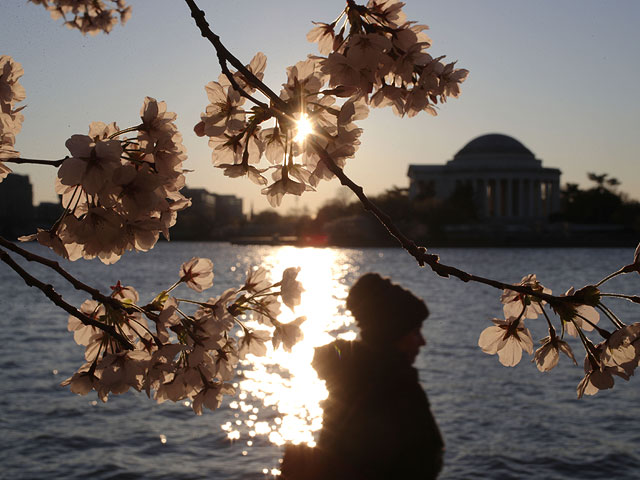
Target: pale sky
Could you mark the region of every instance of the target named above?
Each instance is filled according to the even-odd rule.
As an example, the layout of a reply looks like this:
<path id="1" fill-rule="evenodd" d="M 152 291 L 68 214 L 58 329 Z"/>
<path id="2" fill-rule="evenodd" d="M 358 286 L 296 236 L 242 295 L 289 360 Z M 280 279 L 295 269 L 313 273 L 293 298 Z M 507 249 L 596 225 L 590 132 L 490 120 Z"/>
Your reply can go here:
<path id="1" fill-rule="evenodd" d="M 517 138 L 548 166 L 562 169 L 561 183 L 572 182 L 587 186 L 586 172 L 608 173 L 622 181 L 621 190 L 640 200 L 640 95 L 637 82 L 640 77 L 640 2 L 636 0 L 405 0 L 408 18 L 429 25 L 433 56 L 445 55 L 471 71 L 459 97 L 442 106 L 437 118 L 424 114 L 402 120 L 385 109 L 373 109 L 365 122 L 361 147 L 345 171 L 372 196 L 394 186 L 408 186 L 407 169 L 411 163 L 443 164 L 469 141 L 485 133 L 503 133 Z M 166 101 L 168 110 L 176 112 L 189 156 L 187 186 L 244 197 L 246 210 L 260 211 L 269 207 L 259 188 L 246 179 L 229 179 L 211 165 L 211 153 L 206 139 L 196 137 L 192 129 L 208 102 L 203 86 L 221 73 L 213 48 L 200 35 L 184 2 L 177 0 L 130 0 L 134 15 L 124 27 L 117 27 L 108 35 L 85 37 L 54 22 L 43 8 L 20 0 L 3 0 L 0 6 L 0 54 L 12 55 L 26 70 L 21 82 L 27 93 L 24 125 L 15 145 L 23 157 L 59 159 L 68 153 L 63 143 L 73 134 L 87 134 L 90 121 L 117 122 L 121 128 L 137 124 L 145 95 Z M 266 82 L 277 92 L 286 78 L 284 69 L 318 50 L 305 40 L 312 21 L 333 21 L 344 6 L 344 0 L 307 1 L 303 0 L 199 0 L 212 28 L 235 55 L 247 63 L 258 50 L 268 55 Z M 54 201 L 54 168 L 10 165 L 17 173 L 29 174 L 34 185 L 34 202 Z M 340 187 L 336 181 L 320 183 L 317 193 L 305 193 L 300 200 L 285 199 L 279 211 L 308 207 L 311 212 L 338 193 Z"/>

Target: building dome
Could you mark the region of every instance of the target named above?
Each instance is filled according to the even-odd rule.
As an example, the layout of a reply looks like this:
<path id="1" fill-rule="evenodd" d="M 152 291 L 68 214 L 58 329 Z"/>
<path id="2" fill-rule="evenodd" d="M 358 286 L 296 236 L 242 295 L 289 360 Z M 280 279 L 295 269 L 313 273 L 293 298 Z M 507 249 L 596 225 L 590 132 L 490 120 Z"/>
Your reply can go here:
<path id="1" fill-rule="evenodd" d="M 410 165 L 408 173 L 410 180 L 409 194 L 412 199 L 429 199 L 433 198 L 446 203 L 455 194 L 470 196 L 479 218 L 493 222 L 543 220 L 559 210 L 560 198 L 560 170 L 556 168 L 544 168 L 541 161 L 519 141 L 507 135 L 493 133 L 480 136 L 470 141 L 450 160 L 443 165 Z"/>
<path id="2" fill-rule="evenodd" d="M 531 159 L 535 158 L 532 152 L 528 149 L 520 142 L 512 137 L 501 134 L 487 134 L 476 138 L 467 143 L 462 149 L 455 154 L 454 159 L 458 159 L 461 157 L 480 157 L 488 155 L 494 156 L 497 155 L 508 155 L 512 157 L 522 157 Z"/>

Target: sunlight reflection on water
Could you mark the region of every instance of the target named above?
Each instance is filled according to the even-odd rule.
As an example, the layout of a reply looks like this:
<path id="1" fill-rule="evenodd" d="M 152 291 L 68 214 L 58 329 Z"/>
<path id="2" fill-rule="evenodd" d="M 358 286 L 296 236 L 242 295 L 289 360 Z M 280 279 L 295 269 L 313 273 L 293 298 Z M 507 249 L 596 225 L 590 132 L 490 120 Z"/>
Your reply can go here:
<path id="1" fill-rule="evenodd" d="M 302 294 L 301 303 L 293 312 L 284 306 L 278 321 L 287 323 L 300 316 L 307 316 L 301 327 L 305 338 L 293 347 L 291 352 L 286 352 L 281 348 L 275 351 L 269 344 L 267 356 L 263 357 L 249 356 L 242 364 L 243 370 L 237 385 L 238 401 L 231 402 L 230 407 L 237 410 L 235 423 L 229 422 L 222 426 L 230 439 L 238 439 L 247 434 L 250 438 L 265 435 L 272 444 L 281 445 L 287 442 L 314 445 L 314 432 L 322 427 L 322 410 L 319 403 L 327 397 L 324 382 L 320 381 L 311 365 L 314 348 L 331 342 L 335 337 L 354 339 L 356 334 L 353 328 L 353 318 L 345 314 L 342 308 L 348 287 L 342 283 L 344 277 L 353 267 L 349 257 L 335 250 L 322 249 L 282 247 L 266 257 L 263 263 L 270 272 L 272 282 L 278 282 L 286 268 L 293 266 L 301 267 L 298 278 L 305 290 Z M 250 447 L 254 443 L 249 439 L 247 443 Z M 248 322 L 249 327 L 258 327 Z"/>

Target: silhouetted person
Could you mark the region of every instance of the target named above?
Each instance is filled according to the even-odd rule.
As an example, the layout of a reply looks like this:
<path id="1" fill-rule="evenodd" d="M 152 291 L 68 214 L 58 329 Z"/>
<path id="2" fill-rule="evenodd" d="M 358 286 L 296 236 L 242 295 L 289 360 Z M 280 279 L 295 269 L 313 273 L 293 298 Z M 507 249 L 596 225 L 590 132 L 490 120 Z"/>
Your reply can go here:
<path id="1" fill-rule="evenodd" d="M 347 307 L 353 314 L 361 332 L 361 339 L 353 342 L 338 340 L 317 349 L 312 363 L 320 378 L 325 380 L 330 395 L 324 404 L 323 426 L 316 448 L 290 446 L 285 452 L 282 470 L 285 480 L 342 479 L 356 480 L 399 479 L 435 479 L 442 467 L 443 440 L 430 409 L 427 397 L 419 384 L 417 372 L 412 366 L 420 348 L 425 342 L 420 329 L 429 312 L 424 302 L 405 289 L 374 273 L 367 273 L 352 286 L 347 299 Z"/>

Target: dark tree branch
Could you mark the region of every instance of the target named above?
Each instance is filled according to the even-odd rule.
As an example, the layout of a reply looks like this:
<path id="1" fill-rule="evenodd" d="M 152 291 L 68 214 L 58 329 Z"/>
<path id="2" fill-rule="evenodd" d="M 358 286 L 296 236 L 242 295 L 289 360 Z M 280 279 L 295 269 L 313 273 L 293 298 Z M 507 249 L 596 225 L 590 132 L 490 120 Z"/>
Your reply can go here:
<path id="1" fill-rule="evenodd" d="M 91 318 L 65 301 L 60 294 L 55 291 L 52 285 L 42 282 L 31 275 L 13 260 L 9 254 L 0 248 L 0 259 L 22 277 L 26 284 L 30 287 L 36 287 L 41 291 L 56 305 L 71 315 L 79 319 L 85 325 L 97 328 L 103 331 L 118 341 L 122 347 L 129 350 L 133 350 L 133 347 L 129 341 L 119 333 L 116 330 L 112 325 L 108 325 L 97 321 Z"/>
<path id="2" fill-rule="evenodd" d="M 427 253 L 426 247 L 418 246 L 410 239 L 396 226 L 391 218 L 368 199 L 364 192 L 363 188 L 351 180 L 333 160 L 326 150 L 313 140 L 312 145 L 330 171 L 357 196 L 366 211 L 370 212 L 387 230 L 411 256 L 415 258 L 420 266 L 428 265 L 436 273 L 445 278 L 454 277 L 466 282 L 471 281 L 484 284 L 502 290 L 510 290 L 544 300 L 550 303 L 580 303 L 572 296 L 556 296 L 543 293 L 522 285 L 509 284 L 495 280 L 471 274 L 457 268 L 439 263 L 439 255 Z M 286 114 L 288 105 L 281 99 L 226 49 L 216 34 L 211 31 L 205 17 L 205 13 L 198 8 L 194 0 L 185 0 L 202 35 L 210 41 L 216 51 L 222 69 L 232 84 L 239 92 L 259 105 L 266 106 L 260 102 L 252 98 L 238 86 L 228 69 L 226 63 L 231 63 L 245 78 L 248 83 L 259 90 L 271 100 L 272 104 Z M 353 2 L 348 0 L 347 3 L 352 6 Z"/>
<path id="3" fill-rule="evenodd" d="M 286 111 L 286 103 L 280 99 L 278 95 L 246 68 L 243 63 L 239 60 L 226 49 L 220 40 L 219 36 L 212 32 L 205 18 L 205 13 L 196 4 L 194 0 L 185 0 L 198 27 L 202 36 L 208 39 L 211 43 L 216 51 L 219 62 L 223 72 L 227 77 L 234 88 L 243 96 L 258 105 L 264 108 L 268 108 L 268 105 L 256 99 L 242 89 L 237 83 L 227 66 L 227 62 L 236 68 L 245 78 L 249 84 L 254 86 L 270 99 L 273 105 L 277 106 L 284 111 Z"/>
<path id="4" fill-rule="evenodd" d="M 60 266 L 61 265 L 57 262 L 35 254 L 24 249 L 0 236 L 0 245 L 16 253 L 31 262 L 39 263 L 48 267 L 54 270 L 66 280 L 77 290 L 84 291 L 90 294 L 93 299 L 103 304 L 107 304 L 116 309 L 121 309 L 130 312 L 135 310 L 125 306 L 115 298 L 103 294 L 98 290 L 78 280 Z"/>
<path id="5" fill-rule="evenodd" d="M 545 300 L 550 303 L 565 302 L 576 303 L 572 296 L 556 296 L 543 293 L 521 285 L 510 284 L 468 273 L 457 268 L 439 263 L 439 255 L 427 253 L 426 247 L 418 246 L 401 231 L 393 222 L 391 218 L 374 204 L 365 194 L 363 188 L 351 180 L 333 160 L 326 150 L 315 141 L 311 140 L 313 146 L 329 170 L 340 180 L 341 184 L 349 188 L 358 198 L 366 211 L 370 212 L 376 218 L 410 255 L 416 259 L 420 266 L 428 265 L 434 272 L 443 277 L 447 278 L 451 276 L 466 282 L 471 281 L 484 284 L 502 290 L 506 289 Z"/>
<path id="6" fill-rule="evenodd" d="M 2 162 L 7 162 L 19 164 L 28 164 L 47 165 L 55 167 L 60 167 L 65 160 L 69 158 L 68 156 L 64 158 L 59 160 L 52 160 L 32 159 L 16 157 L 12 158 L 2 159 Z"/>

